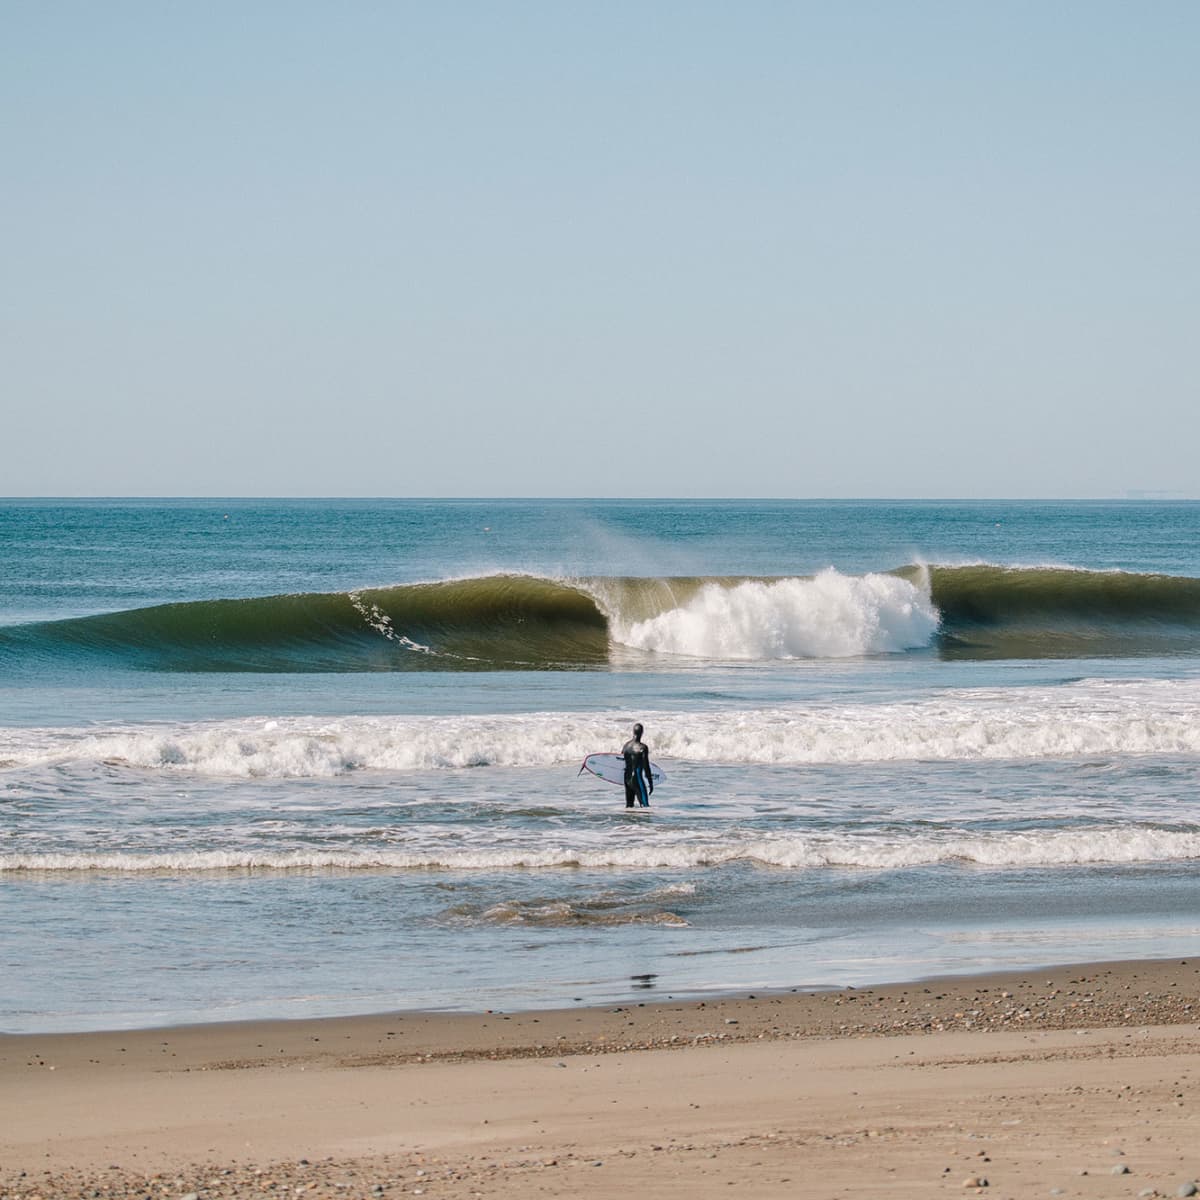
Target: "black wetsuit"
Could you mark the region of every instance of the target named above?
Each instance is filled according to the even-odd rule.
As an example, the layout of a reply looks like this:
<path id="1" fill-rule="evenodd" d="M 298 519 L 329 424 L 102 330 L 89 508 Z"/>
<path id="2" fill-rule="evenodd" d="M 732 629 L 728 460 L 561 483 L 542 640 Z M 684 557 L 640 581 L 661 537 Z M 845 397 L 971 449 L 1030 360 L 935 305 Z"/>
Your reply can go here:
<path id="1" fill-rule="evenodd" d="M 653 790 L 648 746 L 635 738 L 626 742 L 622 749 L 624 761 L 624 781 L 626 801 L 626 807 L 633 807 L 638 804 L 645 807 L 649 807 L 649 796 Z"/>

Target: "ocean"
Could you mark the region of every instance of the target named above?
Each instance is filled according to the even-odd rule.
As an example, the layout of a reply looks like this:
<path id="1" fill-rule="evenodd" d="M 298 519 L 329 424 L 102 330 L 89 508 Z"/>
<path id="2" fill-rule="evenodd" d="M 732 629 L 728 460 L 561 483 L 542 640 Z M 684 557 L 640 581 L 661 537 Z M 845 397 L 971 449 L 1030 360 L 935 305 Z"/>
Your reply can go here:
<path id="1" fill-rule="evenodd" d="M 0 1031 L 57 1031 L 414 1009 L 509 1010 L 770 989 L 815 988 L 1069 962 L 1195 954 L 1200 928 L 1200 794 L 1200 502 L 824 502 L 509 500 L 229 500 L 0 500 Z M 578 771 L 585 753 L 619 749 L 637 720 L 664 778 L 648 811 L 625 811 L 622 791 Z"/>

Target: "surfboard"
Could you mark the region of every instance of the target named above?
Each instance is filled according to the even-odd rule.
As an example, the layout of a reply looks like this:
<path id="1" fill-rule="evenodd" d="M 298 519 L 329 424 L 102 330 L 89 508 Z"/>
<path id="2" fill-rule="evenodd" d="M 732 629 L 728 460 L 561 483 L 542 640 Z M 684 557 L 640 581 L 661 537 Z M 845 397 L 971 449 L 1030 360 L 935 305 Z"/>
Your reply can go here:
<path id="1" fill-rule="evenodd" d="M 624 759 L 621 754 L 609 753 L 598 753 L 589 755 L 584 759 L 579 773 L 587 771 L 609 783 L 623 785 L 624 781 Z M 652 763 L 651 768 L 651 776 L 656 788 L 665 777 L 662 771 Z"/>

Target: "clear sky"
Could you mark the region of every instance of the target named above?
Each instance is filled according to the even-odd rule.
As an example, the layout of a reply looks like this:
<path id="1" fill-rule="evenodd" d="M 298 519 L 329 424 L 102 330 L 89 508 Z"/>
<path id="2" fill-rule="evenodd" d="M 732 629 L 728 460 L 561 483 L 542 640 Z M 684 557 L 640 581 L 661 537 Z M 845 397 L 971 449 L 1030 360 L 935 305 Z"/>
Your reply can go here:
<path id="1" fill-rule="evenodd" d="M 0 0 L 0 495 L 1119 496 L 1134 488 L 1200 495 L 1200 137 L 1200 5 L 1191 0 L 780 3 L 647 0 L 327 3 Z"/>

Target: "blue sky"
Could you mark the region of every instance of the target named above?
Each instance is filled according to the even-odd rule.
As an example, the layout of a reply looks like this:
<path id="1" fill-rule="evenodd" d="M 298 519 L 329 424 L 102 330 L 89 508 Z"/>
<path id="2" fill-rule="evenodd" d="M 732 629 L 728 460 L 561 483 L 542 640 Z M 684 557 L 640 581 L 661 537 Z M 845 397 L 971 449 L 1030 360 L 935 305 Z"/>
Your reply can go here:
<path id="1" fill-rule="evenodd" d="M 0 3 L 0 239 L 0 379 L 7 436 L 0 495 L 1120 496 L 1135 488 L 1198 495 L 1198 161 L 1200 6 L 1190 3 L 480 3 Z"/>

